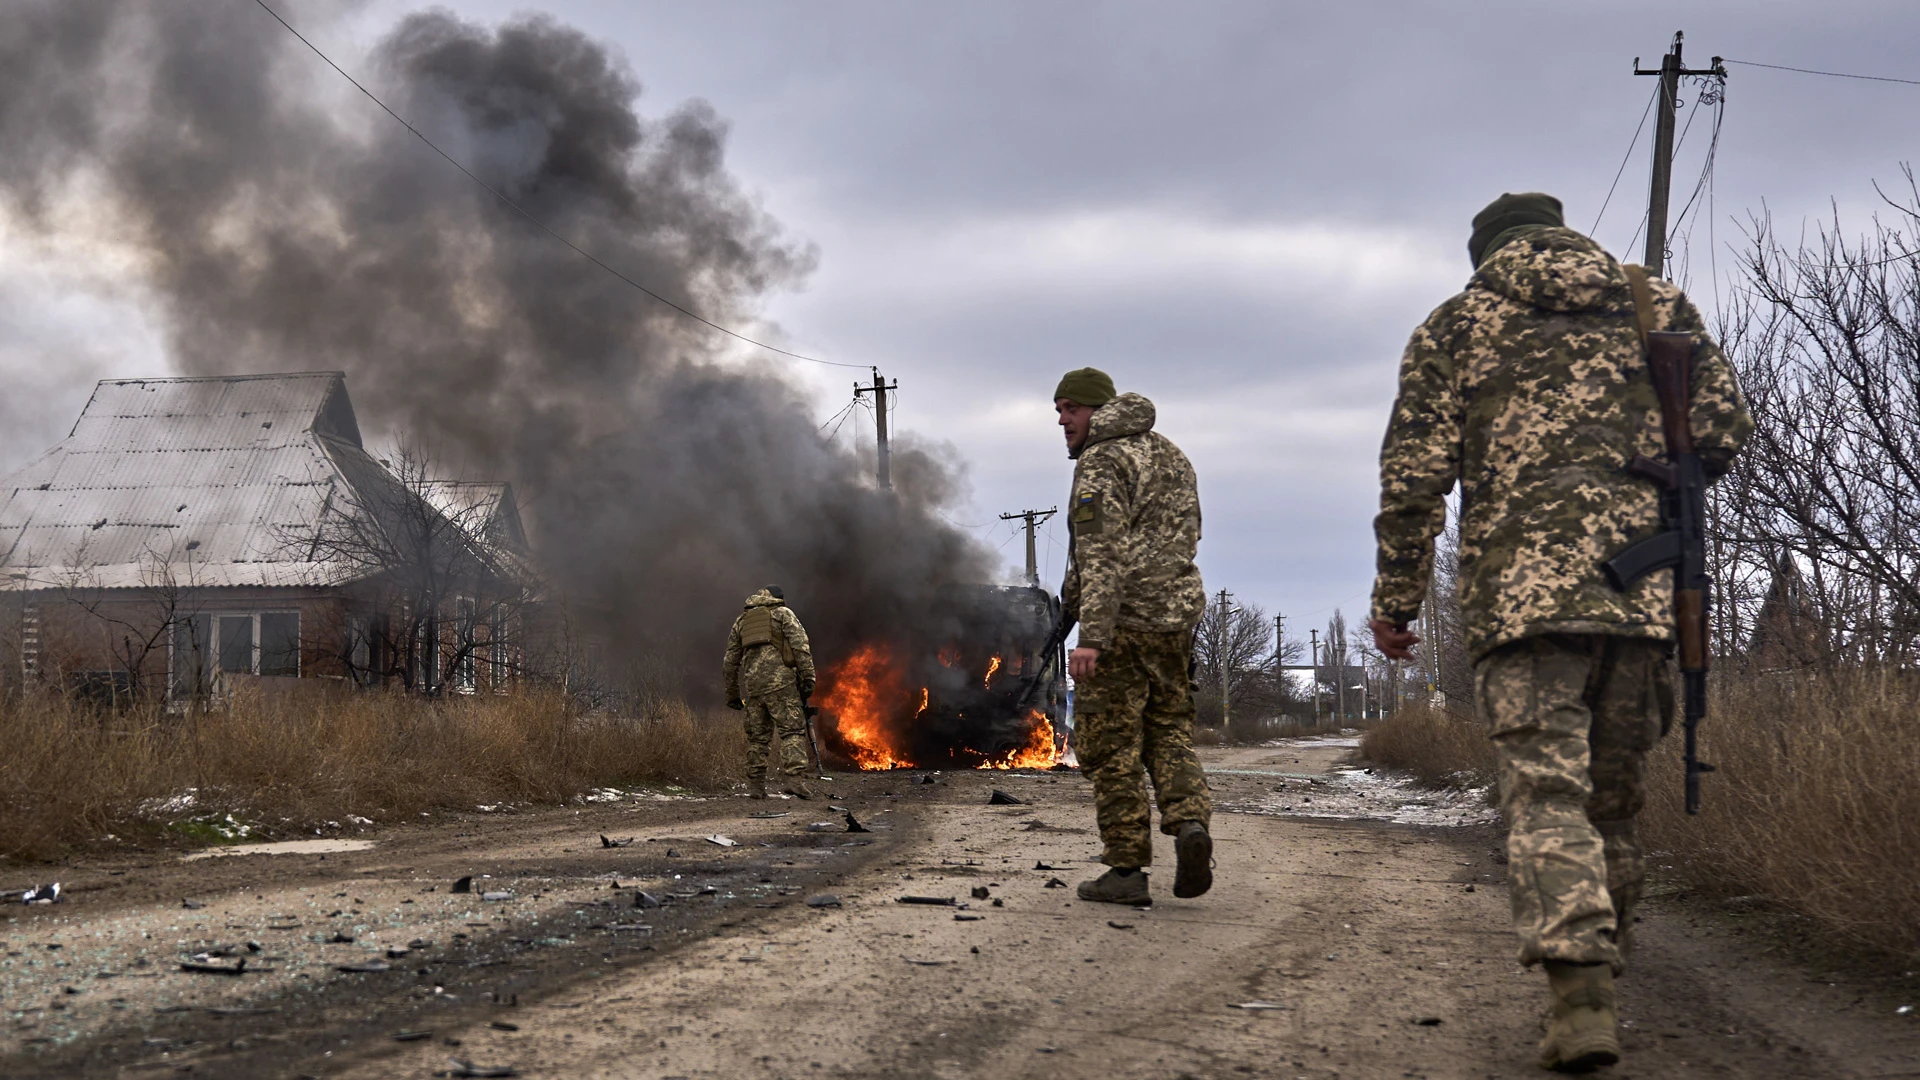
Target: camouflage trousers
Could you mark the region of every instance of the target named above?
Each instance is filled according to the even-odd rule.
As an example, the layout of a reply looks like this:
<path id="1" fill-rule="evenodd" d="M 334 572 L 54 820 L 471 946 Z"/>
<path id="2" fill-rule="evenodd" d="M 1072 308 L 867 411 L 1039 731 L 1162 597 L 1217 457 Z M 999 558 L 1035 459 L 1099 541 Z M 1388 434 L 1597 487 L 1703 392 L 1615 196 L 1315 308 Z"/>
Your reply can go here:
<path id="1" fill-rule="evenodd" d="M 1646 756 L 1669 726 L 1674 697 L 1668 645 L 1650 640 L 1606 635 L 1546 635 L 1495 648 L 1475 664 L 1476 701 L 1496 751 L 1501 806 L 1507 823 L 1511 907 L 1523 965 L 1549 960 L 1611 964 L 1619 974 L 1630 950 L 1633 913 L 1643 889 L 1645 867 L 1634 821 L 1645 802 Z"/>
<path id="2" fill-rule="evenodd" d="M 804 710 L 796 688 L 789 686 L 769 693 L 749 695 L 745 700 L 745 726 L 749 752 L 747 770 L 748 779 L 764 779 L 767 773 L 767 760 L 771 742 L 778 737 L 780 772 L 795 777 L 806 772 L 809 766 Z"/>
<path id="3" fill-rule="evenodd" d="M 1172 836 L 1185 821 L 1211 822 L 1210 791 L 1191 742 L 1195 710 L 1189 678 L 1192 637 L 1191 632 L 1158 633 L 1120 629 L 1099 656 L 1093 676 L 1076 684 L 1074 704 L 1074 743 L 1082 771 L 1093 783 L 1098 825 L 1104 848 L 1103 863 L 1120 868 L 1151 864 L 1151 806 L 1145 782 L 1149 774 L 1159 803 L 1162 831 Z"/>

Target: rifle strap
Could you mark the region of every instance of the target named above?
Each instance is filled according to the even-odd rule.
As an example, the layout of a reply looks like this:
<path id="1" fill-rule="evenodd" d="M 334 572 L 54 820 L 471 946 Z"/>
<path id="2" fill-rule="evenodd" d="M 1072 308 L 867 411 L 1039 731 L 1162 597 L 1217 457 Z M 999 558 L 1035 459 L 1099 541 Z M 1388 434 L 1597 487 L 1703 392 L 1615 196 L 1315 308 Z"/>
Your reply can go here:
<path id="1" fill-rule="evenodd" d="M 1647 269 L 1643 266 L 1635 264 L 1623 264 L 1622 268 L 1628 278 L 1634 301 L 1637 334 L 1644 354 L 1649 347 L 1649 335 L 1654 329 L 1654 309 Z"/>

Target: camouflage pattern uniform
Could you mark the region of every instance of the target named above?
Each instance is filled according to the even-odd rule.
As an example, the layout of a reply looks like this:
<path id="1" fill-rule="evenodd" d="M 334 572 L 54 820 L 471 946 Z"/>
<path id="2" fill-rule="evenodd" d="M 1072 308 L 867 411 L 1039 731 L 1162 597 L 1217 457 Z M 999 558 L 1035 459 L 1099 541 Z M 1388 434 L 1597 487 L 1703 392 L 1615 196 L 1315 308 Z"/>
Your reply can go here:
<path id="1" fill-rule="evenodd" d="M 809 769 L 802 691 L 811 691 L 816 677 L 807 634 L 794 612 L 764 588 L 747 599 L 745 606 L 749 613 L 757 608 L 769 608 L 775 633 L 784 636 L 794 659 L 790 668 L 775 644 L 743 646 L 742 621 L 747 617 L 745 611 L 732 625 L 723 665 L 727 699 L 744 702 L 746 732 L 749 746 L 748 779 L 764 780 L 770 743 L 778 735 L 781 773 L 799 777 Z"/>
<path id="2" fill-rule="evenodd" d="M 1594 242 L 1569 228 L 1530 228 L 1488 255 L 1464 291 L 1442 304 L 1414 333 L 1401 364 L 1399 393 L 1382 451 L 1373 619 L 1404 625 L 1417 615 L 1431 577 L 1432 539 L 1444 525 L 1446 492 L 1461 483 L 1460 587 L 1468 650 L 1475 662 L 1477 701 L 1497 748 L 1520 959 L 1622 964 L 1617 907 L 1630 907 L 1644 875 L 1632 822 L 1644 799 L 1644 755 L 1670 721 L 1671 572 L 1652 574 L 1621 594 L 1601 574 L 1601 560 L 1662 528 L 1657 488 L 1623 470 L 1634 455 L 1661 456 L 1660 411 L 1646 368 L 1629 281 L 1617 262 Z M 1706 335 L 1698 311 L 1676 287 L 1652 280 L 1653 329 L 1692 332 L 1697 338 L 1691 426 L 1710 476 L 1723 473 L 1753 427 L 1730 364 Z"/>
<path id="3" fill-rule="evenodd" d="M 1070 563 L 1062 594 L 1066 612 L 1079 618 L 1079 646 L 1101 649 L 1093 676 L 1076 684 L 1074 740 L 1082 771 L 1093 783 L 1105 863 L 1117 867 L 1147 866 L 1151 861 L 1151 807 L 1145 780 L 1149 774 L 1159 801 L 1162 831 L 1172 836 L 1185 821 L 1210 824 L 1210 793 L 1192 745 L 1194 706 L 1189 678 L 1193 630 L 1205 606 L 1204 586 L 1193 560 L 1202 531 L 1196 477 L 1188 458 L 1169 440 L 1152 430 L 1156 414 L 1151 401 L 1130 392 L 1116 397 L 1092 414 L 1087 438 L 1078 454 L 1069 509 Z"/>

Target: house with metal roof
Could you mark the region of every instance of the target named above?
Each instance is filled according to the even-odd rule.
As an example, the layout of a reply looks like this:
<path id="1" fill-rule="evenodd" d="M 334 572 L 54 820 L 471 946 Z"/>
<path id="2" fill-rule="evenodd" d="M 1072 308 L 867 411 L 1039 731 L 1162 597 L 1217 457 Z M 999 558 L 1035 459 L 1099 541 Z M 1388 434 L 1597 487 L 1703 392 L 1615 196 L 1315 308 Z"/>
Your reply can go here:
<path id="1" fill-rule="evenodd" d="M 10 601 L 0 647 L 9 653 L 2 678 L 58 680 L 114 693 L 200 695 L 225 680 L 316 677 L 374 683 L 396 679 L 418 689 L 471 688 L 482 669 L 503 658 L 502 605 L 523 593 L 525 536 L 510 486 L 429 480 L 421 468 L 394 468 L 365 448 L 341 372 L 101 381 L 66 439 L 0 482 L 0 594 Z"/>

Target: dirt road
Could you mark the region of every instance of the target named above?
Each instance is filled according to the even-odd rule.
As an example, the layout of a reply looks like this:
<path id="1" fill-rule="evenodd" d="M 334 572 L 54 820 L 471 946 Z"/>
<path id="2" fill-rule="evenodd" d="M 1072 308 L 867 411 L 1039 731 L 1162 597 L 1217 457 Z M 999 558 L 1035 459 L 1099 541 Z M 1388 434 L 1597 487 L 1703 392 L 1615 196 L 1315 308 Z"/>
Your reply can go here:
<path id="1" fill-rule="evenodd" d="M 1496 834 L 1477 799 L 1427 796 L 1339 764 L 1349 753 L 1336 739 L 1207 752 L 1216 790 L 1216 888 L 1204 899 L 1174 900 L 1164 866 L 1147 911 L 1077 903 L 1070 885 L 1098 872 L 1087 785 L 1074 773 L 842 776 L 815 802 L 628 798 L 573 810 L 470 815 L 373 833 L 367 850 L 180 861 L 151 854 L 72 867 L 68 903 L 10 909 L 0 987 L 6 1010 L 0 1076 L 134 1076 L 189 1068 L 194 1076 L 429 1077 L 468 1063 L 534 1077 L 1099 1077 L 1530 1077 L 1542 978 L 1515 966 Z M 1626 1058 L 1616 1077 L 1920 1077 L 1920 1020 L 1898 1013 L 1897 983 L 1816 978 L 1791 962 L 1756 954 L 1739 928 L 1668 899 L 1646 915 L 1639 963 L 1623 984 Z M 213 967 L 250 963 L 239 975 L 178 970 L 192 956 Z M 901 896 L 953 898 L 955 906 L 898 903 Z M 872 830 L 853 834 L 833 804 Z M 994 787 L 1024 802 L 988 805 Z"/>

